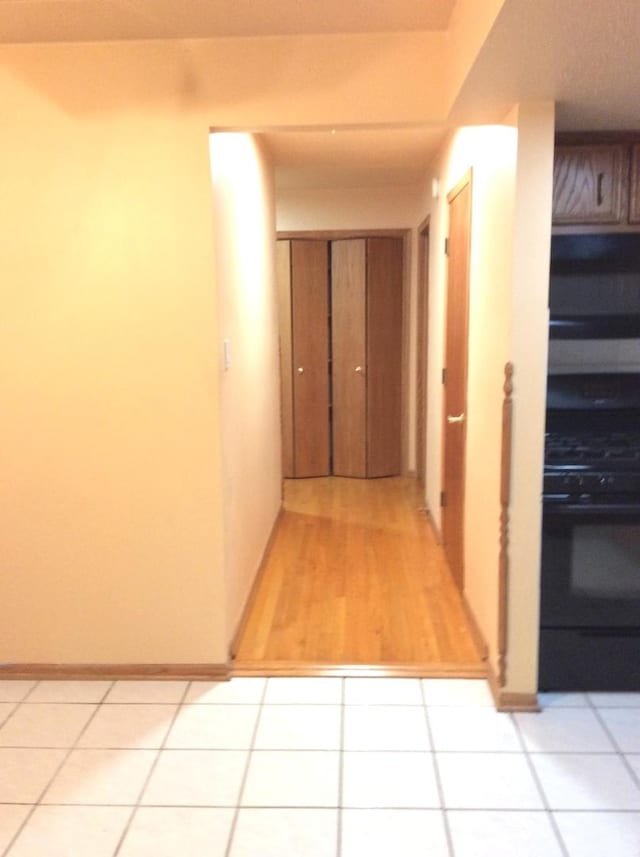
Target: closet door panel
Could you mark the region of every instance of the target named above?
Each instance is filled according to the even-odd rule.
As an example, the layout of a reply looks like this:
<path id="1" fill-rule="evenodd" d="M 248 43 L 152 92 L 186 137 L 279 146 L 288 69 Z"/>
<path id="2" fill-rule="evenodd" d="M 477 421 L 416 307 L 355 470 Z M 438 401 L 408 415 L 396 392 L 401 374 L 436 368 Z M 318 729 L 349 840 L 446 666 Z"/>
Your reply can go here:
<path id="1" fill-rule="evenodd" d="M 367 476 L 374 477 L 396 475 L 401 473 L 402 332 L 403 241 L 395 238 L 369 238 L 367 242 Z"/>
<path id="2" fill-rule="evenodd" d="M 294 471 L 296 477 L 322 476 L 329 474 L 329 396 L 328 245 L 326 241 L 296 240 L 291 242 L 291 281 L 294 439 Z"/>
<path id="3" fill-rule="evenodd" d="M 364 238 L 332 241 L 332 389 L 333 473 L 339 476 L 362 477 L 366 476 L 366 297 L 366 243 Z"/>
<path id="4" fill-rule="evenodd" d="M 276 274 L 278 301 L 280 370 L 281 407 L 282 465 L 283 477 L 294 477 L 293 404 L 292 345 L 291 285 L 291 241 L 279 239 L 276 243 Z"/>

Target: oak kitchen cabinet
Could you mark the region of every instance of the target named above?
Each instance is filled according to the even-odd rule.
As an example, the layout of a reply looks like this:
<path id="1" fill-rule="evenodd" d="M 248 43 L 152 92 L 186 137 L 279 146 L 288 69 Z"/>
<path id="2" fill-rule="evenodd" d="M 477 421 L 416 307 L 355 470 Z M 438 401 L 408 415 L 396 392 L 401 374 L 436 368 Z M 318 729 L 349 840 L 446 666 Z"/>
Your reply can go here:
<path id="1" fill-rule="evenodd" d="M 283 475 L 290 477 L 333 475 L 357 477 L 391 476 L 401 473 L 401 418 L 403 239 L 393 237 L 368 237 L 333 240 L 293 239 L 276 242 L 280 315 Z"/>
<path id="2" fill-rule="evenodd" d="M 553 222 L 558 225 L 569 224 L 619 224 L 626 221 L 627 182 L 628 170 L 628 148 L 622 144 L 559 145 L 555 147 L 553 193 Z"/>

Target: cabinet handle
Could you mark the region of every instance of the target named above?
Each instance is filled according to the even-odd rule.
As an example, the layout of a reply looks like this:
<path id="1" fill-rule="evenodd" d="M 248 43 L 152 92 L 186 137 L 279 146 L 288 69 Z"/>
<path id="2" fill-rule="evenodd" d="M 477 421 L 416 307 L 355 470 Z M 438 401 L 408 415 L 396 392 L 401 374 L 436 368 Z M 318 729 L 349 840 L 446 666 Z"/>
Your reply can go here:
<path id="1" fill-rule="evenodd" d="M 597 205 L 601 206 L 603 202 L 603 186 L 604 172 L 599 172 L 597 178 Z"/>
<path id="2" fill-rule="evenodd" d="M 465 417 L 464 412 L 456 416 L 447 415 L 447 424 L 456 424 L 464 422 Z"/>
<path id="3" fill-rule="evenodd" d="M 360 374 L 364 373 L 363 372 L 363 367 L 359 365 L 354 368 L 354 372 Z"/>
<path id="4" fill-rule="evenodd" d="M 297 373 L 299 374 L 303 374 L 304 372 L 304 368 L 301 366 L 300 365 L 297 369 Z"/>

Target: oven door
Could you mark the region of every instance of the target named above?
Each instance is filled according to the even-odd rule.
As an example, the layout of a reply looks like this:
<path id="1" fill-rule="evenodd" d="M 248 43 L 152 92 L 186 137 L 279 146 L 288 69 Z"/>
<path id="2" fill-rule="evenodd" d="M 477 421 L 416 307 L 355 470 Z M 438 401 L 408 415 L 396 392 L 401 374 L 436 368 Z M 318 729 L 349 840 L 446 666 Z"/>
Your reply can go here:
<path id="1" fill-rule="evenodd" d="M 640 691 L 640 503 L 627 503 L 619 505 L 557 505 L 545 503 L 543 513 L 542 563 L 541 574 L 541 624 L 539 662 L 539 690 Z"/>
<path id="2" fill-rule="evenodd" d="M 542 562 L 541 569 L 541 624 L 546 627 L 619 627 L 640 628 L 640 503 L 628 503 L 616 505 L 546 504 L 543 510 Z"/>

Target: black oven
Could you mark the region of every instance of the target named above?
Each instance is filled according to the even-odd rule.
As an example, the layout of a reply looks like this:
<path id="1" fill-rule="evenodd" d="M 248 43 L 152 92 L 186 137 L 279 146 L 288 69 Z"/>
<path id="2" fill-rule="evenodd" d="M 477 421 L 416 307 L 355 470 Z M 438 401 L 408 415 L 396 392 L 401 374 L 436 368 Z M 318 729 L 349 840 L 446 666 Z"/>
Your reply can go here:
<path id="1" fill-rule="evenodd" d="M 630 502 L 624 498 L 617 504 L 608 497 L 605 503 L 545 501 L 543 510 L 540 667 L 540 689 L 621 690 L 638 690 L 640 686 L 640 502 Z"/>
<path id="2" fill-rule="evenodd" d="M 640 373 L 549 376 L 548 383 L 542 538 L 539 680 L 540 690 L 640 690 Z"/>

